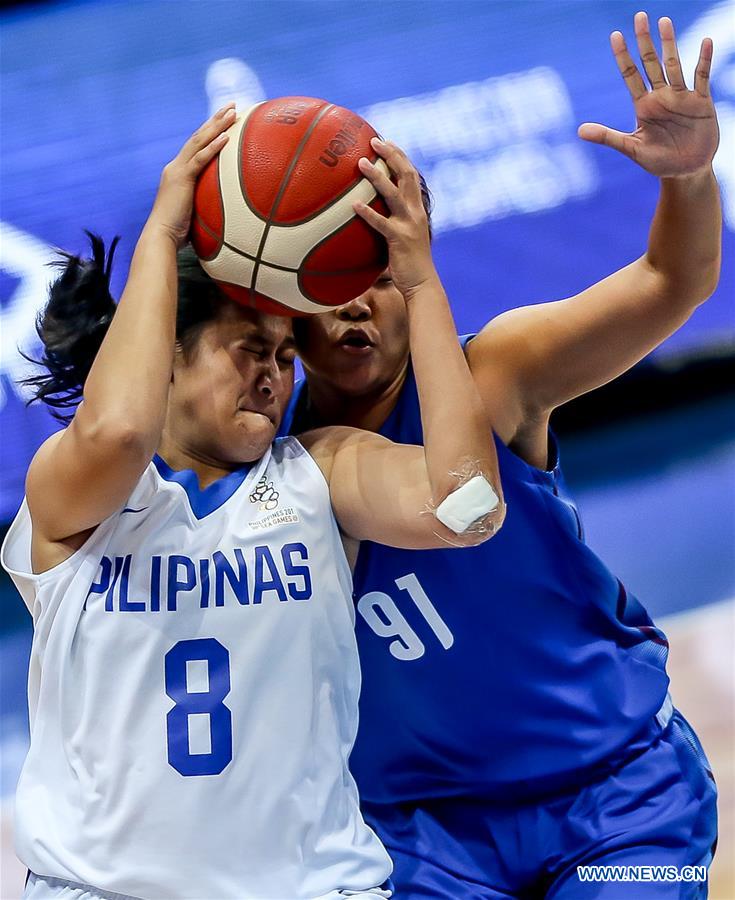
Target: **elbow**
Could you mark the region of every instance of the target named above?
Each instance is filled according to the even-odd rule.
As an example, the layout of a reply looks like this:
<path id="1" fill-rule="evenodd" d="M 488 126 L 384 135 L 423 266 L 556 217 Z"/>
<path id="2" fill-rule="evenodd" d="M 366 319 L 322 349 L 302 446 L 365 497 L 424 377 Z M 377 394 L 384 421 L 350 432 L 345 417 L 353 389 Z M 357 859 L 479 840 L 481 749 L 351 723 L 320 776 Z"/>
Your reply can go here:
<path id="1" fill-rule="evenodd" d="M 710 298 L 715 292 L 719 283 L 721 268 L 721 261 L 719 257 L 710 266 L 705 269 L 702 282 L 700 286 L 699 297 L 697 305 L 700 305 Z"/>
<path id="2" fill-rule="evenodd" d="M 506 506 L 500 489 L 496 490 L 484 476 L 479 475 L 474 477 L 446 497 L 436 508 L 435 515 L 444 532 L 444 539 L 456 546 L 469 547 L 481 544 L 493 537 L 502 527 L 506 513 Z"/>
<path id="3" fill-rule="evenodd" d="M 486 542 L 496 535 L 502 527 L 506 517 L 506 505 L 501 498 L 495 510 L 477 520 L 463 534 L 455 535 L 455 539 L 461 547 L 471 547 L 478 546 Z"/>
<path id="4" fill-rule="evenodd" d="M 697 268 L 695 273 L 691 273 L 688 278 L 684 276 L 679 279 L 678 294 L 685 294 L 690 304 L 695 308 L 707 301 L 715 292 L 719 283 L 721 268 L 721 258 L 719 254 L 717 257 L 702 262 Z M 672 283 L 672 291 L 677 290 Z"/>
<path id="5" fill-rule="evenodd" d="M 160 438 L 160 429 L 145 429 L 123 416 L 117 415 L 88 417 L 80 414 L 83 410 L 83 404 L 72 422 L 79 440 L 99 454 L 108 455 L 112 458 L 124 458 L 128 460 L 139 460 L 146 465 L 156 451 Z"/>
<path id="6" fill-rule="evenodd" d="M 656 294 L 665 300 L 668 306 L 674 304 L 682 308 L 689 313 L 708 300 L 715 292 L 719 283 L 721 268 L 721 257 L 718 253 L 716 257 L 701 261 L 697 266 L 687 266 L 686 269 L 670 272 L 655 272 L 657 279 Z"/>

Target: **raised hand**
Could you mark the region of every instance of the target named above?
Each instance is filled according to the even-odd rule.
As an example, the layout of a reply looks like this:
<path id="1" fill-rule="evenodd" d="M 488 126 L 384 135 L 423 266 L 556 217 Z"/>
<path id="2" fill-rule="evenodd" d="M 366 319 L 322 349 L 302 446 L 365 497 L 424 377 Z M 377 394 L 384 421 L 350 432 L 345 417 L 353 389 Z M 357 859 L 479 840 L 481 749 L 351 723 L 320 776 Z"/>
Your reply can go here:
<path id="1" fill-rule="evenodd" d="M 394 284 L 408 301 L 418 287 L 436 276 L 431 250 L 428 222 L 422 201 L 419 174 L 404 152 L 395 144 L 374 137 L 371 142 L 372 147 L 385 162 L 394 180 L 365 157 L 361 158 L 358 163 L 360 170 L 385 200 L 391 213 L 390 217 L 385 217 L 364 203 L 354 203 L 355 212 L 386 238 L 388 244 L 390 273 Z"/>
<path id="2" fill-rule="evenodd" d="M 578 135 L 585 140 L 606 145 L 624 154 L 654 176 L 667 177 L 691 175 L 710 166 L 719 142 L 717 119 L 709 88 L 709 76 L 713 50 L 712 39 L 706 38 L 702 41 L 699 58 L 694 75 L 694 90 L 688 89 L 683 76 L 671 18 L 660 18 L 658 24 L 662 45 L 663 67 L 652 41 L 647 14 L 639 11 L 633 19 L 638 49 L 651 89 L 647 87 L 627 48 L 622 32 L 616 31 L 611 34 L 610 43 L 619 69 L 634 101 L 637 127 L 633 133 L 624 133 L 596 123 L 585 123 L 579 127 Z"/>
<path id="3" fill-rule="evenodd" d="M 178 247 L 187 240 L 192 213 L 194 190 L 197 178 L 209 162 L 224 146 L 229 138 L 226 132 L 236 120 L 235 103 L 228 103 L 203 124 L 186 142 L 175 158 L 164 167 L 157 195 L 146 227 L 157 227 L 171 236 Z"/>

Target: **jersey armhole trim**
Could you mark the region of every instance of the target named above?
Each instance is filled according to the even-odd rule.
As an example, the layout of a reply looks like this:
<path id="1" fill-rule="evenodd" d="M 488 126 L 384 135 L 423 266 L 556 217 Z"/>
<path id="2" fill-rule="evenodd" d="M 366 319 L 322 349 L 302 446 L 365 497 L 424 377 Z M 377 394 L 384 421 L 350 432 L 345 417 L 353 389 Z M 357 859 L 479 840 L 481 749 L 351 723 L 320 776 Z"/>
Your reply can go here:
<path id="1" fill-rule="evenodd" d="M 26 498 L 24 498 L 22 506 L 7 533 L 1 549 L 0 561 L 4 569 L 12 576 L 24 579 L 39 587 L 45 579 L 53 577 L 68 568 L 73 568 L 82 557 L 101 529 L 116 513 L 99 523 L 81 545 L 66 558 L 40 573 L 31 572 L 31 563 L 29 563 L 27 572 L 9 566 L 7 562 L 7 548 L 12 540 L 17 539 L 16 533 L 22 526 L 21 511 L 27 519 L 29 535 L 29 556 L 30 556 L 33 531 L 32 519 L 28 507 Z"/>
<path id="2" fill-rule="evenodd" d="M 331 502 L 331 492 L 329 482 L 321 468 L 305 446 L 301 442 L 296 435 L 291 435 L 278 439 L 283 443 L 293 443 L 298 449 L 303 456 L 307 458 L 307 464 L 318 476 L 319 480 L 325 487 L 330 508 L 334 518 L 334 513 Z"/>
<path id="3" fill-rule="evenodd" d="M 355 540 L 344 532 L 336 516 L 332 502 L 330 483 L 316 461 L 309 452 L 299 440 L 297 436 L 292 435 L 281 440 L 292 441 L 307 459 L 307 464 L 316 474 L 319 480 L 326 490 L 326 500 L 328 511 L 341 539 Z"/>

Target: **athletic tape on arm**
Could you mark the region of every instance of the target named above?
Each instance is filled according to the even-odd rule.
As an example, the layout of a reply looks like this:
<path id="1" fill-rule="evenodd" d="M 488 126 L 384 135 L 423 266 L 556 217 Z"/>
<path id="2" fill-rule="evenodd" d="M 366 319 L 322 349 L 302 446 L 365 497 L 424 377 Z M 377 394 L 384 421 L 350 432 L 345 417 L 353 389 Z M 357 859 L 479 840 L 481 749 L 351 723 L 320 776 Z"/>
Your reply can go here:
<path id="1" fill-rule="evenodd" d="M 497 509 L 499 502 L 498 496 L 487 480 L 481 475 L 476 475 L 468 480 L 445 498 L 435 511 L 436 518 L 456 534 L 463 534 L 477 521 Z"/>

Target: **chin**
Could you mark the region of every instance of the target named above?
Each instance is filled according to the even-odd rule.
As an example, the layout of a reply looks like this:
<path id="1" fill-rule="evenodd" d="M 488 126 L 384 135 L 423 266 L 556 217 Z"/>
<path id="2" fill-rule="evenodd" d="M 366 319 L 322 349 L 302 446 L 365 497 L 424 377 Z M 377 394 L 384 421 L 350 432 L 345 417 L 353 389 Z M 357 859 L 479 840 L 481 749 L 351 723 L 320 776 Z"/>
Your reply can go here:
<path id="1" fill-rule="evenodd" d="M 266 417 L 260 414 L 247 411 L 243 415 L 243 420 L 240 425 L 241 431 L 237 445 L 237 456 L 239 462 L 251 462 L 261 458 L 266 452 L 275 438 L 277 431 L 276 425 Z"/>
<path id="2" fill-rule="evenodd" d="M 356 369 L 349 371 L 343 371 L 335 375 L 334 382 L 342 393 L 356 397 L 374 392 L 381 382 L 380 373 L 371 366 L 365 366 L 364 368 Z"/>

